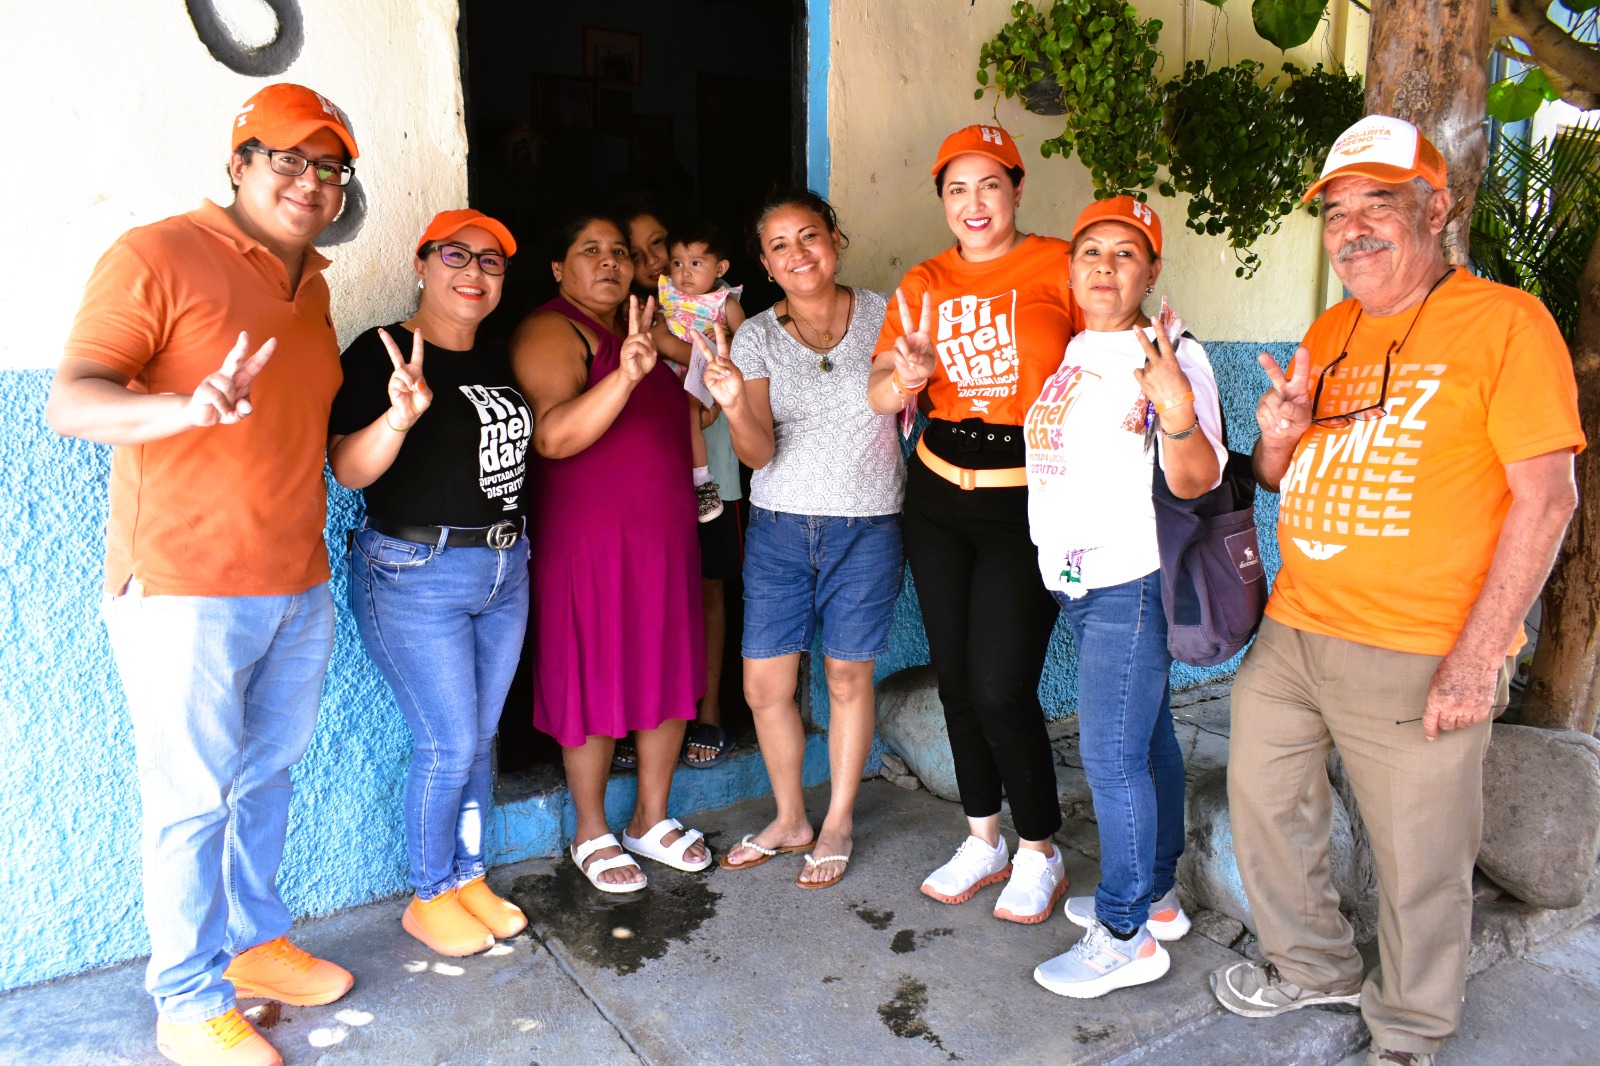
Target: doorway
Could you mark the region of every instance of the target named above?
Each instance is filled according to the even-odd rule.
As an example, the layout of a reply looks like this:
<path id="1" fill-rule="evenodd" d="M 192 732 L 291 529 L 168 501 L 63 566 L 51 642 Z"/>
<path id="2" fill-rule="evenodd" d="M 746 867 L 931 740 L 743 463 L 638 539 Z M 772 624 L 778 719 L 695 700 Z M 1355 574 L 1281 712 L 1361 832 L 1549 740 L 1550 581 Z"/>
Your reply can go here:
<path id="1" fill-rule="evenodd" d="M 532 4 L 510 0 L 461 0 L 459 35 L 468 144 L 469 203 L 508 225 L 520 246 L 499 307 L 481 332 L 488 337 L 509 335 L 526 314 L 555 294 L 546 236 L 557 220 L 578 207 L 604 208 L 631 196 L 645 195 L 670 214 L 695 215 L 714 221 L 734 247 L 729 282 L 746 286 L 742 303 L 748 315 L 767 309 L 781 295 L 746 249 L 746 227 L 772 188 L 804 184 L 805 0 L 675 0 L 670 4 L 623 0 L 594 4 Z M 526 649 L 501 722 L 498 763 L 502 801 L 558 782 L 559 747 L 531 727 L 531 680 Z M 741 584 L 727 581 L 727 634 L 720 691 L 724 725 L 734 737 L 751 730 L 750 711 L 743 700 L 739 650 L 743 621 Z"/>

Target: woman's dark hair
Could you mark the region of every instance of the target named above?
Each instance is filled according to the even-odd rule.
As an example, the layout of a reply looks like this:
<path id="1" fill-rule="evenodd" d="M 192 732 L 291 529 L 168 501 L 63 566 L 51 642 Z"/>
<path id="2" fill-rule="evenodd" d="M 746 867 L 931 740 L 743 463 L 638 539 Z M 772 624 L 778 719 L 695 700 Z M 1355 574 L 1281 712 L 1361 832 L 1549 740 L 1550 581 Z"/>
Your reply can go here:
<path id="1" fill-rule="evenodd" d="M 667 250 L 680 245 L 686 247 L 696 244 L 703 244 L 711 257 L 720 260 L 729 258 L 730 247 L 717 226 L 711 221 L 701 218 L 692 218 L 683 221 L 679 227 L 669 231 L 666 242 Z"/>
<path id="2" fill-rule="evenodd" d="M 1009 177 L 1014 188 L 1021 184 L 1025 173 L 1023 167 L 1005 167 L 1004 171 Z M 948 167 L 948 163 L 933 177 L 937 195 L 942 197 L 945 171 Z"/>
<path id="3" fill-rule="evenodd" d="M 773 214 L 783 208 L 792 206 L 811 211 L 821 219 L 830 233 L 839 235 L 841 242 L 841 252 L 850 241 L 839 226 L 836 211 L 826 199 L 808 189 L 790 188 L 777 190 L 769 195 L 755 217 L 748 235 L 748 249 L 758 261 L 764 256 L 761 235 L 763 227 Z"/>
<path id="4" fill-rule="evenodd" d="M 629 242 L 629 228 L 610 213 L 594 210 L 578 210 L 564 217 L 551 231 L 547 239 L 548 261 L 553 263 L 564 261 L 568 252 L 582 231 L 592 222 L 599 221 L 613 225 L 619 231 L 626 246 Z"/>

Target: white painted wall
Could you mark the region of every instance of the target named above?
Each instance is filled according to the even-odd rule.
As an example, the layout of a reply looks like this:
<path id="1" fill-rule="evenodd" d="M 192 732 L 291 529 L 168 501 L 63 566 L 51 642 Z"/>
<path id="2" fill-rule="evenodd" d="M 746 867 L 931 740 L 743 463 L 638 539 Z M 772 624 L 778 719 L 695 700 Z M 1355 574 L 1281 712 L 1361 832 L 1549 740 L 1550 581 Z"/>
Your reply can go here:
<path id="1" fill-rule="evenodd" d="M 197 36 L 181 1 L 76 0 L 65 4 L 8 4 L 0 18 L 0 70 L 4 68 L 7 100 L 0 131 L 11 158 L 0 170 L 0 196 L 10 220 L 0 264 L 0 369 L 49 367 L 56 364 L 89 271 L 107 245 L 128 228 L 192 209 L 205 196 L 225 205 L 232 197 L 225 173 L 231 119 L 244 100 L 269 81 L 299 81 L 330 97 L 349 114 L 362 154 L 356 166 L 370 203 L 366 223 L 356 239 L 328 250 L 335 319 L 342 339 L 410 312 L 415 292 L 408 260 L 416 238 L 435 211 L 466 205 L 466 150 L 456 28 L 457 0 L 302 0 L 306 42 L 296 62 L 280 75 L 258 79 L 238 75 L 214 60 Z M 247 44 L 262 44 L 272 36 L 274 20 L 261 0 L 215 0 L 218 10 Z"/>
<path id="2" fill-rule="evenodd" d="M 1077 160 L 1042 159 L 1037 145 L 1062 131 L 1062 119 L 1030 115 L 1015 101 L 973 100 L 978 47 L 1010 19 L 1011 0 L 974 0 L 972 4 L 918 0 L 831 0 L 831 66 L 828 85 L 832 199 L 852 242 L 845 261 L 845 277 L 868 286 L 891 287 L 909 267 L 952 243 L 928 171 L 942 137 L 965 124 L 997 121 L 1017 136 L 1028 175 L 1019 223 L 1024 230 L 1063 236 L 1093 195 L 1088 173 Z M 1207 340 L 1298 340 L 1330 297 L 1320 240 L 1321 222 L 1297 210 L 1278 235 L 1257 245 L 1263 264 L 1253 281 L 1236 280 L 1234 255 L 1220 239 L 1199 236 L 1184 228 L 1187 198 L 1163 198 L 1151 190 L 1150 202 L 1163 220 L 1166 265 L 1157 292 L 1166 294 L 1198 335 Z M 1140 12 L 1163 21 L 1161 48 L 1167 59 L 1164 77 L 1177 76 L 1185 58 L 1210 58 L 1215 65 L 1252 57 L 1275 69 L 1287 58 L 1253 32 L 1247 4 L 1234 0 L 1226 16 L 1200 0 L 1140 0 Z M 1366 16 L 1347 21 L 1350 4 L 1330 4 L 1331 19 L 1315 39 L 1286 57 L 1305 67 L 1335 59 L 1365 65 Z"/>

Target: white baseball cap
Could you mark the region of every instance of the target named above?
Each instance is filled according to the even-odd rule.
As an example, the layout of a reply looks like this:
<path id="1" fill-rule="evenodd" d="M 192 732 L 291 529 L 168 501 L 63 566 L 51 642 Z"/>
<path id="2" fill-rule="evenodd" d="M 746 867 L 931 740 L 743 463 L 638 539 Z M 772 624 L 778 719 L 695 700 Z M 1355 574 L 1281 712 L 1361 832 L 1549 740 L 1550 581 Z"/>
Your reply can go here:
<path id="1" fill-rule="evenodd" d="M 1434 189 L 1445 189 L 1447 182 L 1447 168 L 1441 153 L 1414 125 L 1401 119 L 1383 115 L 1369 115 L 1345 130 L 1334 142 L 1319 178 L 1301 198 L 1309 202 L 1329 182 L 1338 177 L 1350 175 L 1364 176 L 1387 184 L 1399 184 L 1421 177 Z"/>

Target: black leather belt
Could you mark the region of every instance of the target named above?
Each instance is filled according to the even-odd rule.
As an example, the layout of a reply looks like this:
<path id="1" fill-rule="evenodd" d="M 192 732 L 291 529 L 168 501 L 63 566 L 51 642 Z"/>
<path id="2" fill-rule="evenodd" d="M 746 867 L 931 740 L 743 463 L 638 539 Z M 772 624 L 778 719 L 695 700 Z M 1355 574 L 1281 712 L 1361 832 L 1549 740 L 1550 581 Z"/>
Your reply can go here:
<path id="1" fill-rule="evenodd" d="M 504 521 L 485 527 L 414 526 L 390 523 L 369 516 L 366 521 L 367 527 L 392 538 L 433 546 L 454 547 L 486 547 L 502 550 L 513 547 L 524 534 L 524 520 Z"/>

